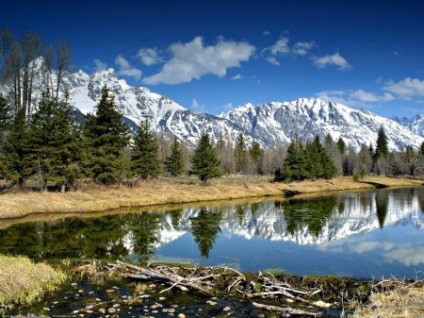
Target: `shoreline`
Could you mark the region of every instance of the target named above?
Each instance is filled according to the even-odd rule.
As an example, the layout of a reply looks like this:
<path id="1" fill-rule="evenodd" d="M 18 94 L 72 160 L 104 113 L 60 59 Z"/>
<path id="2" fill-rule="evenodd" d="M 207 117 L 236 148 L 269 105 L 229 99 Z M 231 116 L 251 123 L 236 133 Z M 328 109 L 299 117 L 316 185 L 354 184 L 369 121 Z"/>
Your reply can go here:
<path id="1" fill-rule="evenodd" d="M 85 185 L 76 191 L 64 193 L 54 192 L 27 192 L 7 193 L 0 195 L 0 220 L 23 218 L 34 214 L 67 213 L 80 214 L 104 212 L 124 208 L 148 207 L 168 205 L 208 202 L 215 201 L 279 196 L 283 198 L 288 195 L 304 195 L 348 191 L 370 190 L 378 188 L 418 187 L 424 184 L 424 180 L 401 178 L 395 178 L 380 176 L 368 176 L 360 181 L 355 181 L 350 177 L 342 177 L 326 180 L 307 181 L 287 183 L 277 183 L 271 182 L 272 176 L 251 177 L 241 176 L 229 176 L 212 180 L 207 184 L 201 184 L 195 177 L 163 178 L 140 182 L 136 187 L 125 187 L 121 188 L 101 186 L 93 184 Z"/>

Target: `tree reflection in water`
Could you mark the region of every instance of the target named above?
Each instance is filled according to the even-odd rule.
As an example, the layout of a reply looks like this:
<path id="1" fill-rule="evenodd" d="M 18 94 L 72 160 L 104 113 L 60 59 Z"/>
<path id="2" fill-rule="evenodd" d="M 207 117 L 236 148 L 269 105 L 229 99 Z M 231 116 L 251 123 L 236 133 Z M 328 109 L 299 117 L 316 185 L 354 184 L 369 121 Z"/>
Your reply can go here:
<path id="1" fill-rule="evenodd" d="M 221 211 L 215 212 L 208 211 L 206 208 L 202 208 L 199 213 L 196 217 L 191 218 L 191 232 L 193 236 L 194 240 L 198 245 L 202 258 L 208 258 L 210 250 L 212 249 L 219 232 L 221 232 L 220 224 L 222 220 L 223 216 Z"/>

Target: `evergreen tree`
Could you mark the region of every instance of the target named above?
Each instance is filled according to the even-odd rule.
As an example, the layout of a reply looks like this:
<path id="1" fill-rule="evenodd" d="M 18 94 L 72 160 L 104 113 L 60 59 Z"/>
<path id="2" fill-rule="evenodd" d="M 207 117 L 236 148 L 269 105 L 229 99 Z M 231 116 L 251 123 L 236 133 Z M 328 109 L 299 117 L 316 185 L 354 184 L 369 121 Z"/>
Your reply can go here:
<path id="1" fill-rule="evenodd" d="M 13 183 L 22 186 L 27 178 L 31 175 L 31 171 L 28 158 L 30 153 L 29 130 L 26 120 L 25 109 L 21 108 L 16 114 L 9 132 L 5 137 L 4 144 L 2 148 L 1 147 L 0 168 L 1 174 Z"/>
<path id="2" fill-rule="evenodd" d="M 117 111 L 113 95 L 111 95 L 106 87 L 102 87 L 101 96 L 94 115 L 88 114 L 84 129 L 85 139 L 85 163 L 87 170 L 87 174 L 92 177 L 95 181 L 105 184 L 112 184 L 118 182 L 123 178 L 122 173 L 127 170 L 128 164 L 128 159 L 125 155 L 125 150 L 129 140 L 129 128 L 122 120 L 122 115 Z"/>
<path id="3" fill-rule="evenodd" d="M 324 150 L 321 144 L 318 136 L 316 136 L 313 142 L 307 142 L 305 149 L 305 163 L 307 175 L 307 179 L 313 179 L 322 177 L 324 174 L 324 168 L 322 160 L 322 157 Z"/>
<path id="4" fill-rule="evenodd" d="M 284 179 L 291 181 L 297 181 L 304 180 L 307 176 L 305 158 L 303 146 L 301 142 L 297 140 L 292 141 L 287 150 L 287 155 L 283 165 L 282 174 Z"/>
<path id="5" fill-rule="evenodd" d="M 184 171 L 183 156 L 179 141 L 175 136 L 174 139 L 173 143 L 171 147 L 171 153 L 167 159 L 166 158 L 165 165 L 166 169 L 172 176 L 176 176 L 181 175 Z"/>
<path id="6" fill-rule="evenodd" d="M 374 161 L 376 161 L 381 158 L 385 158 L 388 154 L 389 153 L 388 146 L 388 139 L 383 127 L 380 127 L 379 132 L 378 130 L 378 135 L 376 143 L 376 148 L 374 154 Z"/>
<path id="7" fill-rule="evenodd" d="M 202 133 L 197 146 L 195 150 L 191 159 L 192 167 L 191 173 L 198 176 L 200 180 L 206 183 L 209 179 L 214 177 L 218 177 L 222 175 L 220 168 L 220 161 L 213 146 L 210 141 L 208 133 Z"/>
<path id="8" fill-rule="evenodd" d="M 340 137 L 337 142 L 337 146 L 339 151 L 340 151 L 341 154 L 344 154 L 346 149 L 346 145 L 342 137 Z"/>
<path id="9" fill-rule="evenodd" d="M 6 131 L 10 128 L 10 125 L 13 119 L 12 111 L 10 106 L 5 98 L 0 94 L 0 146 L 3 144 Z"/>
<path id="10" fill-rule="evenodd" d="M 236 139 L 235 150 L 235 173 L 245 173 L 247 169 L 247 154 L 244 135 L 241 132 Z"/>
<path id="11" fill-rule="evenodd" d="M 422 142 L 419 149 L 419 155 L 424 155 L 424 142 Z"/>
<path id="12" fill-rule="evenodd" d="M 140 123 L 139 129 L 134 138 L 134 145 L 132 149 L 131 159 L 132 165 L 132 172 L 143 179 L 156 178 L 160 173 L 159 154 L 158 150 L 159 148 L 155 132 L 150 129 L 150 125 L 147 120 Z"/>
<path id="13" fill-rule="evenodd" d="M 80 143 L 78 131 L 71 116 L 71 110 L 68 104 L 63 104 L 44 93 L 42 99 L 38 105 L 38 110 L 32 117 L 30 121 L 30 142 L 33 150 L 29 157 L 33 174 L 39 176 L 42 188 L 46 189 L 47 183 L 54 183 L 62 186 L 62 191 L 66 187 L 71 186 L 80 175 Z"/>
<path id="14" fill-rule="evenodd" d="M 251 147 L 249 150 L 250 157 L 252 161 L 256 168 L 256 173 L 260 175 L 264 175 L 264 152 L 261 148 L 261 147 L 259 143 L 255 141 L 254 140 Z"/>

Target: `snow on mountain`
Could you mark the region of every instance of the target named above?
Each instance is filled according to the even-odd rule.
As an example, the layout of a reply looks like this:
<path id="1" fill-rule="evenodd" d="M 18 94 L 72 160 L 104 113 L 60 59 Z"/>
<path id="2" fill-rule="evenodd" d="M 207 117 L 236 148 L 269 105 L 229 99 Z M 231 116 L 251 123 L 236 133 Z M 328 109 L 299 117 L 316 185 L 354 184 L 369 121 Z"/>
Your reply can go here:
<path id="1" fill-rule="evenodd" d="M 366 145 L 375 144 L 377 133 L 380 127 L 383 126 L 388 137 L 389 147 L 392 150 L 404 149 L 406 145 L 411 145 L 417 148 L 424 139 L 404 126 L 393 120 L 382 117 L 365 110 L 354 109 L 344 105 L 325 101 L 318 99 L 311 99 L 301 98 L 288 102 L 274 102 L 257 105 L 247 104 L 219 116 L 229 120 L 243 128 L 264 145 L 271 146 L 276 143 L 286 144 L 296 136 L 303 140 L 312 139 L 315 135 L 319 135 L 322 141 L 328 133 L 335 141 L 341 136 L 347 144 L 358 149 L 364 142 Z"/>
<path id="2" fill-rule="evenodd" d="M 212 139 L 216 141 L 222 138 L 229 140 L 235 140 L 236 136 L 244 131 L 229 121 L 206 113 L 192 111 L 185 108 L 169 98 L 152 92 L 148 89 L 144 87 L 133 87 L 127 84 L 125 80 L 118 79 L 113 69 L 109 69 L 97 72 L 91 76 L 81 71 L 73 74 L 69 74 L 65 81 L 65 85 L 68 89 L 70 94 L 70 104 L 78 109 L 84 114 L 93 113 L 96 105 L 100 96 L 101 88 L 106 85 L 115 96 L 115 101 L 120 112 L 128 119 L 132 122 L 132 126 L 137 125 L 144 120 L 148 119 L 154 129 L 167 135 L 174 135 L 193 144 L 197 143 L 202 131 L 209 133 Z M 248 133 L 246 140 L 251 140 Z"/>
<path id="3" fill-rule="evenodd" d="M 403 118 L 393 117 L 392 119 L 397 122 L 401 125 L 407 128 L 413 132 L 413 133 L 418 135 L 422 137 L 424 137 L 424 115 L 416 115 L 415 117 L 409 118 L 401 117 Z"/>
<path id="4" fill-rule="evenodd" d="M 117 77 L 113 69 L 99 71 L 91 75 L 81 71 L 65 74 L 62 92 L 66 87 L 70 94 L 70 103 L 76 113 L 93 113 L 100 97 L 101 88 L 106 85 L 113 93 L 118 108 L 132 128 L 136 128 L 140 122 L 147 119 L 156 131 L 164 134 L 166 138 L 176 137 L 192 144 L 196 144 L 202 132 L 207 132 L 215 143 L 222 138 L 233 143 L 239 134 L 243 133 L 248 144 L 255 140 L 265 147 L 272 147 L 278 144 L 286 145 L 296 136 L 305 141 L 319 135 L 322 141 L 328 133 L 336 140 L 341 136 L 347 144 L 358 149 L 361 144 L 375 144 L 378 129 L 383 126 L 388 137 L 390 150 L 399 150 L 410 144 L 417 148 L 424 140 L 424 116 L 417 116 L 410 120 L 388 119 L 364 110 L 354 109 L 344 105 L 315 99 L 300 98 L 289 102 L 274 102 L 255 105 L 249 103 L 217 117 L 206 113 L 191 111 L 169 98 L 153 92 L 147 88 L 130 86 L 126 81 Z M 35 104 L 47 86 L 46 78 L 42 74 L 42 59 L 36 59 L 37 76 L 35 80 L 33 98 Z M 7 87 L 0 87 L 0 93 L 7 95 Z"/>

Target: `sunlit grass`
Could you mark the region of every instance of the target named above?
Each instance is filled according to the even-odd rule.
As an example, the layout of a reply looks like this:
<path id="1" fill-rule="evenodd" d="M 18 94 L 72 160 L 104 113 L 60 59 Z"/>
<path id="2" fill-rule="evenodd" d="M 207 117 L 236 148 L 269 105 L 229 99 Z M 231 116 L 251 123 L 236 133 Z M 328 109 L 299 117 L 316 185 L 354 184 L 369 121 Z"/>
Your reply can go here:
<path id="1" fill-rule="evenodd" d="M 60 284 L 66 280 L 66 275 L 60 271 L 57 271 L 47 264 L 41 263 L 36 264 L 27 258 L 22 256 L 14 257 L 0 255 L 0 306 L 11 305 L 15 304 L 26 305 L 31 304 L 39 300 L 45 293 L 53 291 Z"/>
<path id="2" fill-rule="evenodd" d="M 424 287 L 417 287 L 413 286 L 407 287 L 404 286 L 393 289 L 395 290 L 383 290 L 379 292 L 376 292 L 371 295 L 371 303 L 359 309 L 353 317 L 358 318 L 420 318 L 424 317 Z"/>
<path id="3" fill-rule="evenodd" d="M 413 186 L 422 185 L 423 180 L 381 177 L 366 177 L 359 182 L 354 182 L 352 177 L 342 177 L 329 180 L 321 180 L 286 183 L 272 183 L 272 176 L 251 177 L 241 176 L 231 176 L 212 180 L 207 184 L 201 184 L 196 177 L 162 178 L 155 180 L 140 182 L 133 187 L 109 187 L 101 186 L 91 183 L 83 185 L 80 190 L 66 193 L 28 192 L 7 193 L 0 196 L 0 218 L 14 218 L 36 213 L 44 213 L 48 212 L 65 213 L 104 211 L 128 207 L 137 207 L 157 205 L 188 203 L 268 196 L 282 196 L 285 192 L 306 194 L 311 193 L 318 193 L 334 191 L 370 189 L 376 185 L 397 186 Z"/>

